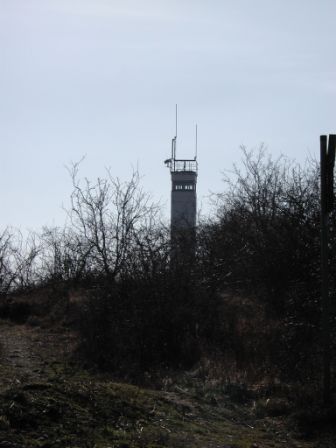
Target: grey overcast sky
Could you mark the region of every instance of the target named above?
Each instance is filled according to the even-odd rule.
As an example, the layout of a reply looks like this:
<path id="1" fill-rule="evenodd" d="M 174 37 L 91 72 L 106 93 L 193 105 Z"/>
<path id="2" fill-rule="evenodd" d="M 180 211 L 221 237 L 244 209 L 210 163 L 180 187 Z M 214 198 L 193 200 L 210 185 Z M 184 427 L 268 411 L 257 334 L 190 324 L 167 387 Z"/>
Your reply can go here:
<path id="1" fill-rule="evenodd" d="M 194 157 L 194 126 L 197 121 L 199 129 L 199 173 L 198 192 L 199 202 L 205 204 L 209 190 L 221 190 L 221 172 L 240 158 L 239 146 L 256 147 L 263 141 L 275 155 L 283 153 L 301 162 L 309 155 L 319 157 L 319 134 L 336 132 L 336 0 L 24 0 L 0 0 L 0 148 L 1 228 L 7 225 L 36 229 L 43 225 L 63 224 L 62 204 L 68 203 L 71 186 L 65 166 L 87 155 L 82 165 L 82 175 L 93 179 L 104 174 L 105 167 L 110 167 L 113 175 L 128 179 L 133 167 L 139 167 L 145 189 L 162 202 L 168 215 L 170 186 L 169 173 L 162 162 L 170 155 L 170 143 L 175 131 L 175 103 L 179 105 L 178 157 Z"/>

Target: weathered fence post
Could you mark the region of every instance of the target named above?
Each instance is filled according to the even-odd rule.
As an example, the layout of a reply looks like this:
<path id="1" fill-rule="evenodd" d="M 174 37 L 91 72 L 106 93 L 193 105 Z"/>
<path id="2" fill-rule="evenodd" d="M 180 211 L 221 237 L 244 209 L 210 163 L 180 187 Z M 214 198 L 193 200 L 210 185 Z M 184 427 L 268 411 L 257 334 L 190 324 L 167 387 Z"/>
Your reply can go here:
<path id="1" fill-rule="evenodd" d="M 333 171 L 334 171 L 336 135 L 329 135 L 327 146 L 327 136 L 323 135 L 320 138 L 320 163 L 321 221 L 321 281 L 322 285 L 321 289 L 322 301 L 322 322 L 323 344 L 323 399 L 326 404 L 330 401 L 331 365 L 330 319 L 329 275 L 328 236 L 329 213 L 333 210 L 334 197 L 333 186 L 334 180 Z"/>

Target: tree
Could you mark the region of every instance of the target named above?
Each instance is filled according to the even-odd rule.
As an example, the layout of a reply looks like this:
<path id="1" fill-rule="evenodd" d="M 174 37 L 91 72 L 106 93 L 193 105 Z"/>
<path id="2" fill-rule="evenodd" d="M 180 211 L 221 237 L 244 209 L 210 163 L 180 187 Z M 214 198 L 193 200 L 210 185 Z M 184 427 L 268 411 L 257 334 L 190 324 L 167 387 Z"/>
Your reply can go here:
<path id="1" fill-rule="evenodd" d="M 112 178 L 110 171 L 107 171 L 107 179 L 98 178 L 95 184 L 86 179 L 82 182 L 78 179 L 79 164 L 74 164 L 69 171 L 72 179 L 73 189 L 71 196 L 71 209 L 67 212 L 78 241 L 85 242 L 85 246 L 77 244 L 78 251 L 83 249 L 81 256 L 86 265 L 86 269 L 93 273 L 102 273 L 115 278 L 123 273 L 127 268 L 129 260 L 133 257 L 134 248 L 139 246 L 140 240 L 147 238 L 156 221 L 159 209 L 157 204 L 152 203 L 150 196 L 141 189 L 139 172 L 133 172 L 130 180 L 124 183 L 118 178 Z"/>
<path id="2" fill-rule="evenodd" d="M 16 231 L 15 234 L 15 240 L 12 249 L 12 267 L 15 278 L 13 282 L 16 289 L 21 289 L 21 290 L 33 287 L 40 280 L 39 275 L 40 267 L 39 256 L 42 248 L 37 234 L 32 232 L 25 237 L 20 232 Z"/>
<path id="3" fill-rule="evenodd" d="M 0 293 L 1 295 L 5 294 L 9 291 L 13 284 L 15 279 L 15 273 L 13 269 L 13 231 L 7 228 L 1 232 L 0 237 Z"/>

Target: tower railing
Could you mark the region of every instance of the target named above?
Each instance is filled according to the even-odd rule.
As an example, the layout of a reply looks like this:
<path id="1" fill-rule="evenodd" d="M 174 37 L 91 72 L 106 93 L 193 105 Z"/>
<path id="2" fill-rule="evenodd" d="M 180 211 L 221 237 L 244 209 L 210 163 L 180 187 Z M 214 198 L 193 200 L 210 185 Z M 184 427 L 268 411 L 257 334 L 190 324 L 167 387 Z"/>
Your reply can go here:
<path id="1" fill-rule="evenodd" d="M 198 164 L 196 160 L 194 159 L 171 159 L 169 160 L 170 170 L 172 172 L 192 172 L 197 173 L 198 169 Z"/>

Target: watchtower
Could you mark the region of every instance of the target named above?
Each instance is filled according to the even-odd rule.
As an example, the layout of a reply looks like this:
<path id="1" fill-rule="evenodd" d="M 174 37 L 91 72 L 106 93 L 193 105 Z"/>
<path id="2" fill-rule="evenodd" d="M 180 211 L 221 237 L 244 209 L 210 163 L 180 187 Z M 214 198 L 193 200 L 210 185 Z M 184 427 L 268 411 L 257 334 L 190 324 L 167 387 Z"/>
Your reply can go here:
<path id="1" fill-rule="evenodd" d="M 194 159 L 176 159 L 176 145 L 177 135 L 172 140 L 172 147 L 171 158 L 165 161 L 166 166 L 170 168 L 171 178 L 171 236 L 173 240 L 182 233 L 194 233 L 196 225 L 196 220 L 197 202 L 196 189 L 198 169 L 197 156 L 197 126 L 196 129 L 196 153 Z"/>

